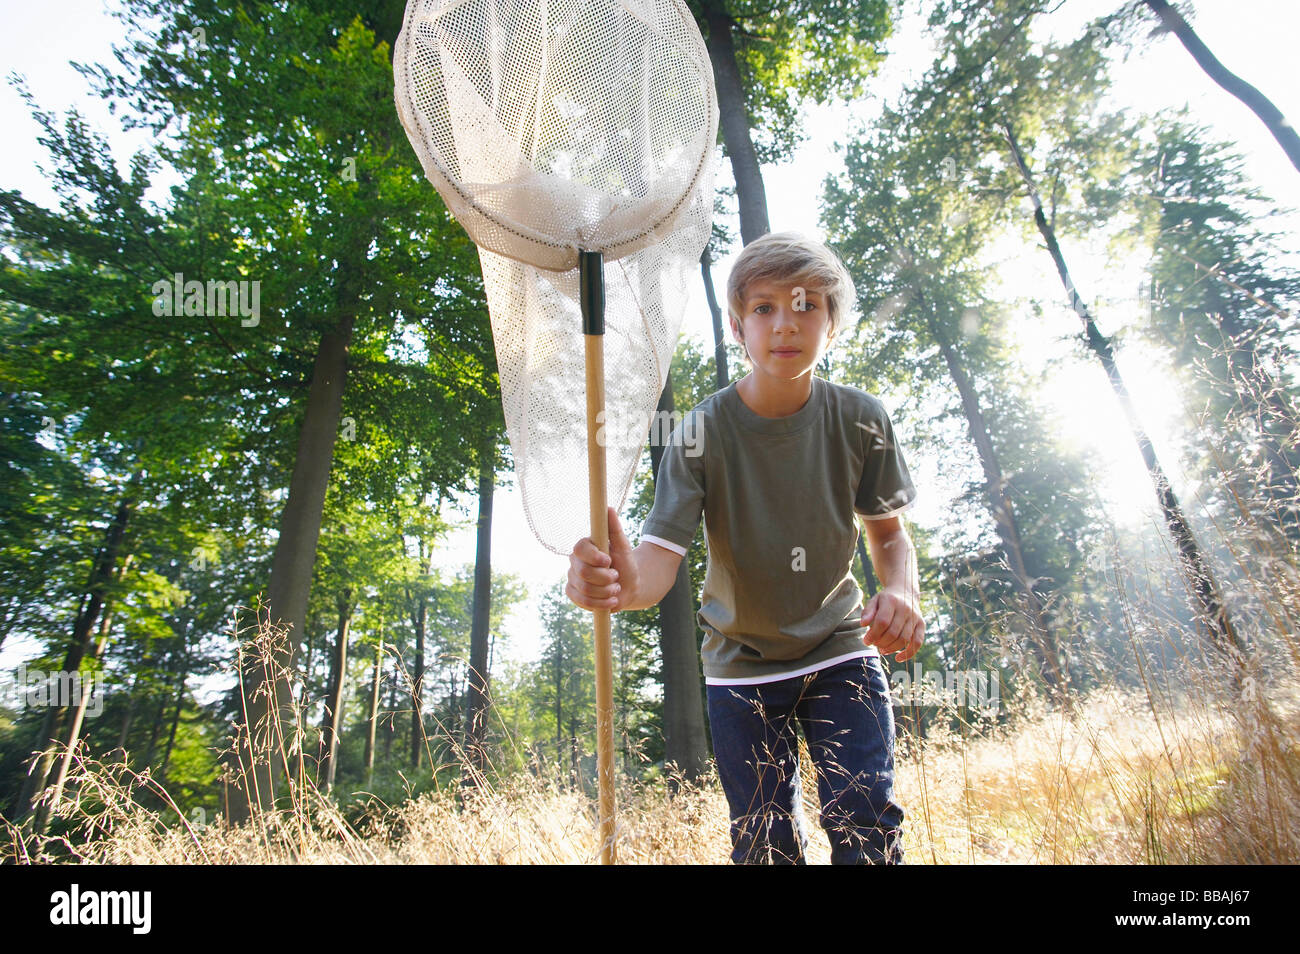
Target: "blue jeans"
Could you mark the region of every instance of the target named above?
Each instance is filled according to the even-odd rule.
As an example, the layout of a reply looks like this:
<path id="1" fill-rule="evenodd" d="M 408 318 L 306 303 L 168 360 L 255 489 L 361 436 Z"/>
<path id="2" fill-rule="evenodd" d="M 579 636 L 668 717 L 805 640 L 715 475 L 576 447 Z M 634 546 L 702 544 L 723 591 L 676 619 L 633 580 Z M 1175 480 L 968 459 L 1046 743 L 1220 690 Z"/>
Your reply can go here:
<path id="1" fill-rule="evenodd" d="M 878 656 L 851 659 L 807 675 L 765 684 L 707 687 L 709 717 L 718 772 L 730 807 L 732 858 L 735 863 L 803 864 L 807 838 L 799 775 L 795 719 L 801 726 L 818 778 L 821 824 L 830 839 L 833 864 L 902 863 L 901 826 L 905 814 L 893 795 L 895 730 L 889 688 Z"/>

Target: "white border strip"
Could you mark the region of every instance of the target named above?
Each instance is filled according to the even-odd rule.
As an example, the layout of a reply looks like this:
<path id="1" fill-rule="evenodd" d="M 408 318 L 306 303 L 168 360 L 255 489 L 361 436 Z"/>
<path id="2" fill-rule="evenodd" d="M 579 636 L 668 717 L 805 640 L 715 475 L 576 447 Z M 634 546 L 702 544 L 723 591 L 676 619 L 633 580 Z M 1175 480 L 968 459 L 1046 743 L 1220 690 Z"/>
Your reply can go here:
<path id="1" fill-rule="evenodd" d="M 683 557 L 687 555 L 687 550 L 672 542 L 656 536 L 647 534 L 643 534 L 639 539 L 643 542 L 649 542 L 675 553 Z"/>
<path id="2" fill-rule="evenodd" d="M 878 520 L 887 519 L 899 515 L 912 507 L 917 500 L 917 496 L 913 496 L 908 502 L 897 508 L 887 513 L 883 514 L 870 515 L 858 513 L 859 517 L 864 520 Z"/>
<path id="3" fill-rule="evenodd" d="M 735 678 L 707 677 L 705 681 L 707 685 L 756 685 L 779 681 L 803 675 L 820 670 L 850 659 L 880 655 L 878 649 L 871 647 L 866 649 L 831 658 L 790 672 L 779 673 L 756 678 L 748 677 Z"/>

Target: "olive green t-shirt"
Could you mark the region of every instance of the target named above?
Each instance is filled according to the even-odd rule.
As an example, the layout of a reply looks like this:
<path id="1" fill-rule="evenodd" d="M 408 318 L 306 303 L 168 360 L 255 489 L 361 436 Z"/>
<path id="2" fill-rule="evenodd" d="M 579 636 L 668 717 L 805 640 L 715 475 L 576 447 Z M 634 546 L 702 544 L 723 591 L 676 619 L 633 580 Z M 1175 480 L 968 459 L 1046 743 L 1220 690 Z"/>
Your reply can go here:
<path id="1" fill-rule="evenodd" d="M 703 516 L 709 562 L 698 617 L 705 634 L 701 652 L 706 683 L 764 682 L 812 671 L 853 656 L 877 655 L 879 650 L 862 642 L 862 593 L 851 572 L 859 531 L 855 515 L 881 520 L 909 509 L 917 494 L 882 402 L 858 388 L 830 383 L 814 375 L 809 401 L 795 414 L 781 418 L 763 418 L 744 404 L 733 384 L 709 397 L 685 416 L 668 440 L 657 477 L 654 505 L 642 529 L 641 538 L 684 555 Z"/>

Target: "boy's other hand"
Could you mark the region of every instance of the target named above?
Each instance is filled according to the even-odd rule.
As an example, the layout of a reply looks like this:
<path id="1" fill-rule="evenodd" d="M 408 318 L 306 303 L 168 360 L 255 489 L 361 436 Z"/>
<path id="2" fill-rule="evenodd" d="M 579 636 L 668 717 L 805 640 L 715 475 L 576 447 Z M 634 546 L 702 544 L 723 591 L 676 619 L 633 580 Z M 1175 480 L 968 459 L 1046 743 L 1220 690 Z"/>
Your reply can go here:
<path id="1" fill-rule="evenodd" d="M 919 594 L 902 588 L 884 587 L 865 605 L 860 622 L 869 629 L 863 638 L 866 644 L 876 646 L 882 655 L 897 652 L 896 660 L 901 663 L 915 656 L 923 642 L 925 625 L 919 611 Z"/>
<path id="2" fill-rule="evenodd" d="M 608 507 L 610 551 L 608 555 L 600 551 L 590 536 L 577 542 L 570 556 L 570 565 L 565 592 L 569 599 L 577 605 L 588 610 L 606 609 L 615 612 L 629 605 L 637 579 L 636 565 L 632 557 L 633 548 L 622 530 L 615 508 Z"/>

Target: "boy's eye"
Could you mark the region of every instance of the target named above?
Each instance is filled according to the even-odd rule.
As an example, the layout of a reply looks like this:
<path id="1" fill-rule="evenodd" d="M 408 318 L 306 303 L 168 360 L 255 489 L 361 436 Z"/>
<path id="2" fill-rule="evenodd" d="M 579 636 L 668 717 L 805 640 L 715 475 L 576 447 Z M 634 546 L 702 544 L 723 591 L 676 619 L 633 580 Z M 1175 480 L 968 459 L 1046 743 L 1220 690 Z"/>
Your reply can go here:
<path id="1" fill-rule="evenodd" d="M 765 314 L 767 310 L 770 310 L 771 306 L 764 303 L 764 304 L 755 305 L 754 312 L 760 314 Z"/>

